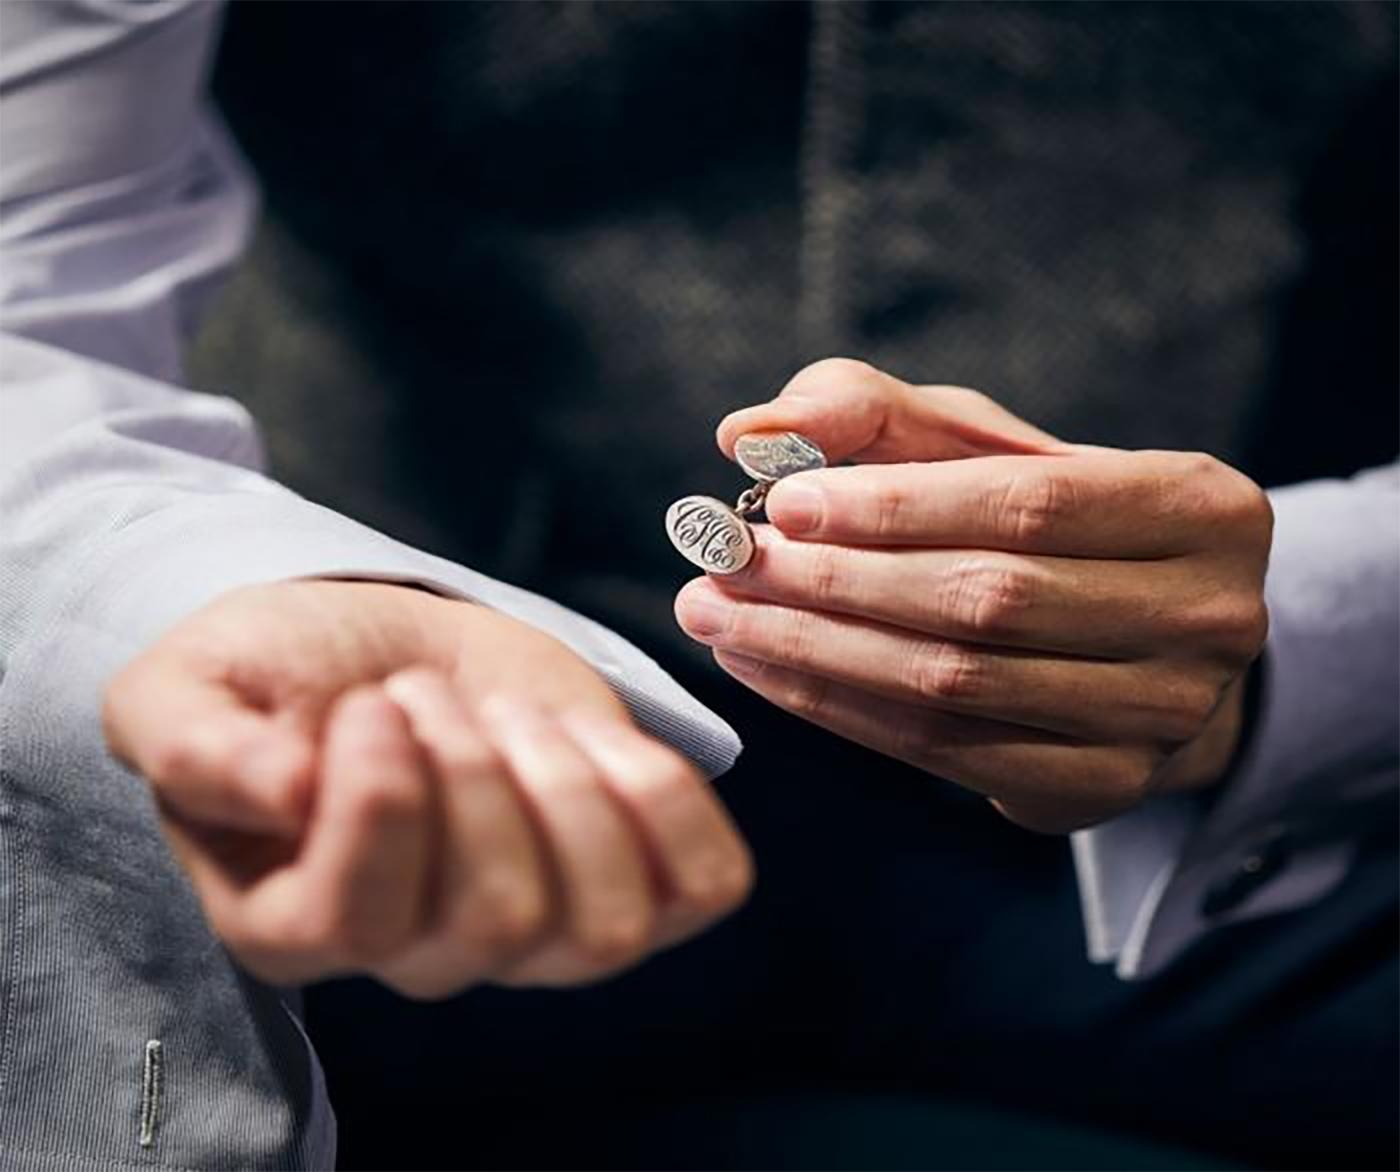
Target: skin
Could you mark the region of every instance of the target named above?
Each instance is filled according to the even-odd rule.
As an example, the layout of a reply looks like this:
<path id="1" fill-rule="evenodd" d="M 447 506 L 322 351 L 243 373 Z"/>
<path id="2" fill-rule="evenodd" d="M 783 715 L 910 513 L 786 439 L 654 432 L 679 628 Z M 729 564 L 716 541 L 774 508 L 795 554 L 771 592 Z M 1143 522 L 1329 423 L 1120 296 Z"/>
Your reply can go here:
<path id="1" fill-rule="evenodd" d="M 753 880 L 749 853 L 711 789 L 683 757 L 637 730 L 600 675 L 555 639 L 492 610 L 399 585 L 320 580 L 283 582 L 230 592 L 182 622 L 110 681 L 103 721 L 112 752 L 153 785 L 163 830 L 190 877 L 213 930 L 248 969 L 270 981 L 291 984 L 352 972 L 369 974 L 410 996 L 434 999 L 482 982 L 556 986 L 598 980 L 701 930 L 743 900 Z"/>
<path id="2" fill-rule="evenodd" d="M 774 401 L 735 412 L 721 423 L 717 442 L 731 458 L 736 437 L 757 430 L 794 430 L 819 442 L 831 460 L 856 463 L 792 476 L 772 488 L 751 564 L 738 574 L 692 580 L 678 594 L 675 612 L 684 631 L 710 648 L 722 669 L 775 704 L 842 736 L 978 792 L 1019 825 L 1056 834 L 1088 826 L 1130 809 L 1158 791 L 1208 788 L 1226 772 L 1241 737 L 1243 680 L 1265 639 L 1264 582 L 1273 518 L 1265 493 L 1240 473 L 1200 453 L 1117 450 L 1064 443 L 1017 418 L 978 392 L 956 387 L 913 386 L 862 363 L 832 358 L 802 370 Z"/>

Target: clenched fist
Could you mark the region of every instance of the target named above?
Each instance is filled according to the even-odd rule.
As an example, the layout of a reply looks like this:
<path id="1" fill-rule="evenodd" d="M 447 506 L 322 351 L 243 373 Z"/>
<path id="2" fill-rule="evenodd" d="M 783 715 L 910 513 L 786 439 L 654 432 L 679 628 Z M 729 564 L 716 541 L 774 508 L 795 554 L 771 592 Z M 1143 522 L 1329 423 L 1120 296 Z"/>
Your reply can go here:
<path id="1" fill-rule="evenodd" d="M 297 580 L 231 592 L 180 624 L 113 678 L 103 716 L 112 751 L 151 781 L 167 837 L 192 879 L 213 929 L 248 968 L 273 982 L 296 983 L 345 972 L 366 972 L 412 996 L 443 996 L 480 981 L 556 984 L 596 979 L 696 932 L 741 901 L 751 881 L 748 852 L 707 784 L 681 756 L 637 730 L 602 678 L 557 640 L 492 610 L 396 584 Z"/>
<path id="2" fill-rule="evenodd" d="M 737 436 L 756 430 L 794 430 L 815 439 L 831 458 L 858 464 L 793 475 L 771 489 L 753 560 L 738 574 L 689 582 L 677 599 L 678 621 L 731 675 L 776 704 L 846 737 L 978 791 L 1021 825 L 1056 833 L 1088 825 L 1130 808 L 1157 790 L 1207 786 L 1226 770 L 1240 735 L 1242 680 L 1265 637 L 1264 579 L 1273 520 L 1264 492 L 1241 474 L 1203 454 L 1120 450 L 1065 444 L 1018 419 L 976 391 L 908 384 L 858 362 L 828 359 L 801 372 L 775 401 L 731 414 L 719 428 L 719 444 L 730 455 Z"/>

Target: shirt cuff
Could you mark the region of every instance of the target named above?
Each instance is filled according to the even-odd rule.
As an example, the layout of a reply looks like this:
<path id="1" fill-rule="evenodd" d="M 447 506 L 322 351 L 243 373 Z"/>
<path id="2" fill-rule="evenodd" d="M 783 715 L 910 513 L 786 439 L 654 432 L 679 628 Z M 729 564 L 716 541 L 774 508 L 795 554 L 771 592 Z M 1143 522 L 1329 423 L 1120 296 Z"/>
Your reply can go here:
<path id="1" fill-rule="evenodd" d="M 336 513 L 273 486 L 264 491 L 192 495 L 131 521 L 54 567 L 57 577 L 71 584 L 65 597 L 50 613 L 50 623 L 95 623 L 119 634 L 133 656 L 180 619 L 231 588 L 299 577 L 348 577 L 412 583 L 449 596 L 484 604 L 544 631 L 566 644 L 601 674 L 644 729 L 683 752 L 711 779 L 729 769 L 742 749 L 737 736 L 725 722 L 693 698 L 655 662 L 616 633 L 545 598 L 404 545 Z"/>
<path id="2" fill-rule="evenodd" d="M 1077 877 L 1089 957 L 1094 963 L 1116 962 L 1120 977 L 1136 976 L 1135 958 L 1199 815 L 1183 794 L 1158 799 L 1093 828 L 1073 833 L 1070 841 Z"/>
<path id="3" fill-rule="evenodd" d="M 1396 716 L 1400 695 L 1394 651 L 1400 632 L 1396 529 L 1396 468 L 1367 473 L 1353 481 L 1321 481 L 1271 492 L 1277 522 L 1266 591 L 1272 627 L 1261 665 L 1261 702 L 1247 748 L 1208 808 L 1194 795 L 1164 795 L 1110 821 L 1071 836 L 1090 959 L 1114 963 L 1121 978 L 1145 977 L 1161 970 L 1195 941 L 1220 925 L 1310 905 L 1325 897 L 1345 878 L 1373 800 L 1396 785 Z"/>
<path id="4" fill-rule="evenodd" d="M 1121 980 L 1145 979 L 1161 971 L 1196 941 L 1223 925 L 1308 906 L 1328 895 L 1348 873 L 1355 848 L 1349 841 L 1321 841 L 1285 850 L 1292 820 L 1265 818 L 1240 834 L 1224 834 L 1214 815 L 1207 817 L 1195 795 L 1164 795 L 1108 822 L 1072 835 L 1071 842 L 1090 961 L 1113 964 Z"/>
<path id="5" fill-rule="evenodd" d="M 1274 491 L 1275 533 L 1266 589 L 1271 631 L 1262 665 L 1262 700 L 1250 744 L 1221 799 L 1214 822 L 1235 823 L 1249 819 L 1255 810 L 1306 797 L 1321 784 L 1340 802 L 1349 799 L 1353 783 L 1397 758 L 1400 715 L 1400 671 L 1394 654 L 1400 639 L 1400 495 L 1390 468 L 1353 481 L 1321 481 Z"/>

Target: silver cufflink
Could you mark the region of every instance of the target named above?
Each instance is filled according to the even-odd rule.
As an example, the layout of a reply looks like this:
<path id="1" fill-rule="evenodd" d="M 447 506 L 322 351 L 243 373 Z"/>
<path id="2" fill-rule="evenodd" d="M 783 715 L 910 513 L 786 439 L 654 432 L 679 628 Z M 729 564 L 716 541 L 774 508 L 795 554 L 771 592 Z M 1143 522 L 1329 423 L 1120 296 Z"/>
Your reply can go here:
<path id="1" fill-rule="evenodd" d="M 815 442 L 795 432 L 756 432 L 741 436 L 735 443 L 735 458 L 740 467 L 755 483 L 741 493 L 733 507 L 713 497 L 695 495 L 681 498 L 668 508 L 664 522 L 669 539 L 680 554 L 707 573 L 732 574 L 744 568 L 752 558 L 754 545 L 751 527 L 744 518 L 760 510 L 772 485 L 787 476 L 827 466 L 824 452 Z"/>

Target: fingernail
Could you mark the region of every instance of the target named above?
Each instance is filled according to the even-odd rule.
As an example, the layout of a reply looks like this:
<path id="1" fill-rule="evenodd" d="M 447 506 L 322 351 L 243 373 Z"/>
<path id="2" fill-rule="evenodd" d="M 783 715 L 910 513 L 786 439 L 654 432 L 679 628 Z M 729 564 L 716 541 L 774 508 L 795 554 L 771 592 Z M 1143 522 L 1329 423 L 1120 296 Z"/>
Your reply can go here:
<path id="1" fill-rule="evenodd" d="M 824 510 L 824 494 L 820 488 L 804 482 L 799 476 L 788 481 L 780 482 L 771 492 L 766 503 L 766 510 L 769 520 L 780 529 L 787 533 L 807 533 L 819 528 Z"/>
<path id="2" fill-rule="evenodd" d="M 681 598 L 678 608 L 678 617 L 683 628 L 691 635 L 698 638 L 712 638 L 723 634 L 728 627 L 731 609 L 728 604 L 693 590 Z"/>
<path id="3" fill-rule="evenodd" d="M 717 663 L 725 670 L 737 676 L 744 677 L 750 677 L 759 674 L 765 665 L 761 661 L 745 656 L 727 652 L 717 652 L 714 657 Z"/>

